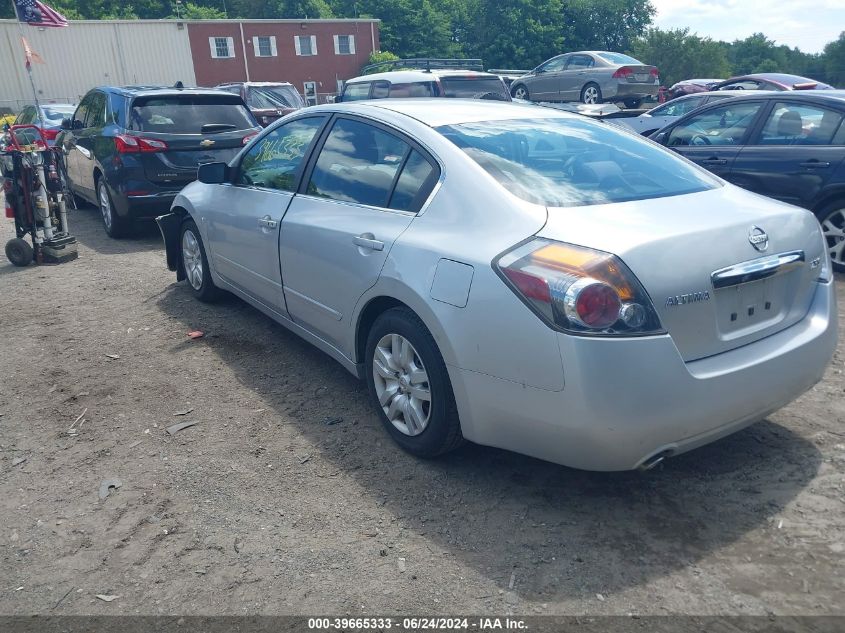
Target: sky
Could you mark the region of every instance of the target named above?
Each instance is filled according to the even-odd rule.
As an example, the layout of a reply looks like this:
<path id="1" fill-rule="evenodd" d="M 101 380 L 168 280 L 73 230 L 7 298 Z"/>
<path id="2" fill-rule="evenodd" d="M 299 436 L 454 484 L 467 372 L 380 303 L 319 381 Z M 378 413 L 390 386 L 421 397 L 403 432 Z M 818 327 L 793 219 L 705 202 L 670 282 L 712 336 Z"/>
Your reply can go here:
<path id="1" fill-rule="evenodd" d="M 718 40 L 731 41 L 744 38 L 755 32 L 762 32 L 777 43 L 799 48 L 804 52 L 819 53 L 827 42 L 837 39 L 840 33 L 845 30 L 845 0 L 651 0 L 656 9 L 655 26 L 662 28 L 677 28 L 690 27 L 691 32 Z"/>

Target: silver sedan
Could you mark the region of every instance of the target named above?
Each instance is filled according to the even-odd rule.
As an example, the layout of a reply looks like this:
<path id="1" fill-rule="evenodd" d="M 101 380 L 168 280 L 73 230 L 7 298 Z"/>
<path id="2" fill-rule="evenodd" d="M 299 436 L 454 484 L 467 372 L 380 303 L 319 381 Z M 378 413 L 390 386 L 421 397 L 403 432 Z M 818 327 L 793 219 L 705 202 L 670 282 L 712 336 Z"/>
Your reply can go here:
<path id="1" fill-rule="evenodd" d="M 738 430 L 790 402 L 820 379 L 835 347 L 837 324 L 831 268 L 817 220 L 809 212 L 743 191 L 644 139 L 574 114 L 515 104 L 434 99 L 373 101 L 315 107 L 295 113 L 270 126 L 230 163 L 206 164 L 160 219 L 169 266 L 200 300 L 212 300 L 222 291 L 232 292 L 327 353 L 366 383 L 376 412 L 394 441 L 415 455 L 435 457 L 469 440 L 584 469 L 617 470 L 645 467 Z"/>

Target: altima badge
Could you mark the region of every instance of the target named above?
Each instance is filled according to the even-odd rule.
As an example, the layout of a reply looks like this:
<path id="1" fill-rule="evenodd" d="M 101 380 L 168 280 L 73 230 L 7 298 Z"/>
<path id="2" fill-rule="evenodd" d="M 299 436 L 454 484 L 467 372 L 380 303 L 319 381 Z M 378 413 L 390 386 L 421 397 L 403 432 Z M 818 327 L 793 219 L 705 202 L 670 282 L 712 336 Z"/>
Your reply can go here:
<path id="1" fill-rule="evenodd" d="M 205 139 L 200 142 L 201 147 L 209 147 L 215 144 L 215 141 L 210 139 Z"/>
<path id="2" fill-rule="evenodd" d="M 696 292 L 668 297 L 665 302 L 665 306 L 667 307 L 683 305 L 701 302 L 710 300 L 710 292 L 705 290 L 706 291 Z"/>
<path id="3" fill-rule="evenodd" d="M 751 226 L 748 232 L 748 239 L 750 243 L 757 251 L 762 252 L 766 251 L 768 247 L 768 235 L 764 230 L 757 226 Z"/>

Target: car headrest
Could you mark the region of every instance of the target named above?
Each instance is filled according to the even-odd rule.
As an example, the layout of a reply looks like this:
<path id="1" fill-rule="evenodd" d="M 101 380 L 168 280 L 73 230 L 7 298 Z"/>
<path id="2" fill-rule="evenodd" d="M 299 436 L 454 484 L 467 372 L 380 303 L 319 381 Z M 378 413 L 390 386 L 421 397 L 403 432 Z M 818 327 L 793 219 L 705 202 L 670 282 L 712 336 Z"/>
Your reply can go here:
<path id="1" fill-rule="evenodd" d="M 803 121 L 799 112 L 791 110 L 786 110 L 781 116 L 778 122 L 778 136 L 800 136 L 803 132 Z"/>

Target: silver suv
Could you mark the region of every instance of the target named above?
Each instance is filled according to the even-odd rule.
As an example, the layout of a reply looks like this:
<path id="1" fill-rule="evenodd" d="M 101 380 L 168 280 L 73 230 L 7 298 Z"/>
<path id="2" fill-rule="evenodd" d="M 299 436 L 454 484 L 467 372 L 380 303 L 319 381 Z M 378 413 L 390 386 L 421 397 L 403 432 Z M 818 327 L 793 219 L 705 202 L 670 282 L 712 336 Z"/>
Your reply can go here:
<path id="1" fill-rule="evenodd" d="M 388 98 L 415 98 L 436 97 L 482 99 L 505 101 L 512 101 L 510 92 L 500 76 L 485 72 L 465 70 L 440 69 L 438 70 L 401 70 L 365 75 L 351 79 L 346 82 L 342 93 L 336 98 L 336 102 L 344 102 Z"/>

